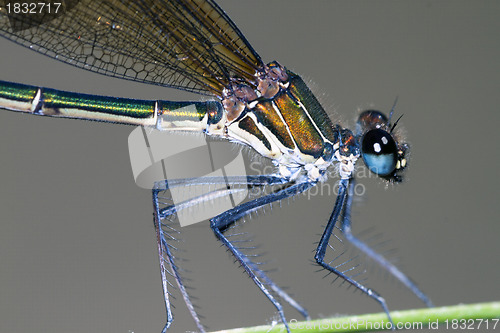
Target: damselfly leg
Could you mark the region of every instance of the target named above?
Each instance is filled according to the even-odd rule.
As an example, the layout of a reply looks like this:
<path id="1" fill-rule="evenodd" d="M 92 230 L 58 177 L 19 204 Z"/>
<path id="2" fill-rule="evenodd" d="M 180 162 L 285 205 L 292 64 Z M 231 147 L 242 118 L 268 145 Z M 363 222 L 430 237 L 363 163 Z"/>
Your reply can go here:
<path id="1" fill-rule="evenodd" d="M 349 179 L 341 179 L 339 185 L 338 195 L 332 212 L 327 225 L 317 247 L 315 257 L 316 262 L 325 269 L 333 273 L 360 290 L 380 304 L 387 316 L 390 322 L 393 323 L 385 299 L 372 289 L 369 288 L 357 281 L 351 276 L 347 275 L 350 269 L 343 270 L 338 269 L 344 264 L 341 264 L 333 267 L 332 262 L 326 262 L 325 257 L 326 251 L 329 246 L 329 242 L 334 230 L 336 223 L 340 216 L 346 202 L 346 198 L 348 197 L 348 189 Z"/>
<path id="2" fill-rule="evenodd" d="M 244 203 L 233 208 L 211 219 L 211 227 L 216 236 L 227 248 L 234 256 L 242 266 L 253 281 L 272 303 L 276 308 L 282 321 L 286 327 L 288 332 L 290 332 L 281 303 L 275 296 L 275 294 L 287 302 L 306 318 L 309 319 L 308 312 L 280 288 L 247 256 L 232 242 L 223 234 L 234 222 L 248 214 L 260 208 L 273 202 L 285 199 L 299 194 L 316 185 L 317 182 L 307 181 L 297 183 L 278 191 Z"/>
<path id="3" fill-rule="evenodd" d="M 181 280 L 177 267 L 174 262 L 174 258 L 169 247 L 171 246 L 167 243 L 166 236 L 163 230 L 160 215 L 160 210 L 158 204 L 158 190 L 154 189 L 152 192 L 153 196 L 153 201 L 154 223 L 157 239 L 157 246 L 160 263 L 160 268 L 166 313 L 166 323 L 162 333 L 166 332 L 173 322 L 173 318 L 170 301 L 170 295 L 168 289 L 169 281 L 168 283 L 167 275 L 173 276 L 180 290 L 186 304 L 198 328 L 203 332 L 203 328 L 190 299 Z M 170 271 L 168 268 L 169 265 Z"/>
<path id="4" fill-rule="evenodd" d="M 180 179 L 158 182 L 153 190 L 153 199 L 155 216 L 154 221 L 157 235 L 158 249 L 167 320 L 163 333 L 169 328 L 173 320 L 170 302 L 170 295 L 168 288 L 171 284 L 168 279 L 169 276 L 173 277 L 192 316 L 200 332 L 205 332 L 204 328 L 183 283 L 179 270 L 174 262 L 175 258 L 171 251 L 175 237 L 170 234 L 175 230 L 168 225 L 169 217 L 184 209 L 218 198 L 231 195 L 242 189 L 237 186 L 261 187 L 277 185 L 289 186 L 274 193 L 263 196 L 235 207 L 217 216 L 211 220 L 211 227 L 216 235 L 238 260 L 261 290 L 277 308 L 282 319 L 286 323 L 281 305 L 274 295 L 286 301 L 306 318 L 310 318 L 306 310 L 278 286 L 258 267 L 258 263 L 252 262 L 247 255 L 242 252 L 242 248 L 235 246 L 236 241 L 229 241 L 229 235 L 223 234 L 232 224 L 246 215 L 272 202 L 296 195 L 316 185 L 312 182 L 305 182 L 289 185 L 289 180 L 273 175 L 259 175 L 261 176 L 223 177 L 212 177 Z M 180 186 L 217 185 L 223 184 L 229 187 L 210 191 L 205 194 L 180 203 L 173 204 L 160 208 L 161 199 L 159 195 L 162 191 Z"/>
<path id="5" fill-rule="evenodd" d="M 349 191 L 348 192 L 342 221 L 340 230 L 344 235 L 347 240 L 366 255 L 372 259 L 396 278 L 415 294 L 420 299 L 429 307 L 433 307 L 434 306 L 430 299 L 423 293 L 411 279 L 387 259 L 373 249 L 367 244 L 352 234 L 351 221 L 350 217 L 355 183 L 355 179 L 353 178 L 350 183 Z"/>

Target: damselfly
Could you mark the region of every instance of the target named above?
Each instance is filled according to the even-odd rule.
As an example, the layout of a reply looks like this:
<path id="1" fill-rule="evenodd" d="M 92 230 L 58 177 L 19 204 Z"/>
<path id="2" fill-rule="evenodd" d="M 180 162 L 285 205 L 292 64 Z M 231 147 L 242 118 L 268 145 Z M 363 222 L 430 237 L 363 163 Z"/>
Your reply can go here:
<path id="1" fill-rule="evenodd" d="M 340 178 L 338 195 L 330 219 L 317 248 L 314 258 L 319 265 L 337 275 L 375 300 L 389 316 L 385 299 L 358 281 L 343 262 L 331 262 L 325 259 L 335 226 L 360 250 L 379 263 L 430 306 L 430 301 L 402 272 L 351 234 L 349 214 L 352 202 L 353 171 L 357 158 L 362 158 L 370 170 L 389 182 L 398 182 L 405 167 L 407 146 L 393 132 L 398 120 L 374 110 L 361 113 L 355 132 L 334 124 L 301 78 L 276 61 L 265 64 L 226 14 L 213 1 L 195 1 L 159 3 L 110 2 L 95 4 L 91 2 L 66 3 L 58 13 L 31 15 L 20 13 L 7 13 L 8 8 L 2 8 L 2 34 L 6 37 L 68 63 L 107 75 L 176 88 L 212 96 L 215 100 L 204 102 L 138 101 L 76 94 L 6 82 L 2 83 L 1 96 L 2 108 L 41 115 L 96 120 L 153 127 L 159 130 L 177 130 L 198 132 L 250 146 L 259 154 L 272 160 L 275 166 L 275 172 L 256 176 L 234 176 L 158 181 L 153 190 L 158 249 L 167 314 L 167 330 L 172 321 L 168 292 L 169 276 L 176 282 L 200 331 L 204 330 L 182 281 L 168 243 L 169 218 L 184 208 L 215 196 L 235 196 L 238 187 L 259 188 L 274 186 L 276 190 L 246 201 L 210 219 L 212 231 L 241 264 L 257 286 L 276 308 L 282 321 L 287 325 L 281 302 L 286 302 L 308 319 L 307 311 L 274 283 L 226 233 L 234 222 L 260 208 L 307 191 L 325 178 L 329 169 L 336 170 Z M 165 204 L 162 197 L 165 191 L 176 186 L 193 184 L 223 185 L 217 190 L 180 204 Z"/>

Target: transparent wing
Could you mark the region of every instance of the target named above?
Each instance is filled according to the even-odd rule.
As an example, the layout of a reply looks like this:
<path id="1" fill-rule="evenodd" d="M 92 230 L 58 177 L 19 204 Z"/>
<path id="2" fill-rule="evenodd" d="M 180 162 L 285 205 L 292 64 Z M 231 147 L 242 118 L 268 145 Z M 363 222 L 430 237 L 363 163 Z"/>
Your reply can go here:
<path id="1" fill-rule="evenodd" d="M 261 59 L 235 25 L 218 5 L 211 1 L 190 0 L 168 1 L 147 0 L 137 1 L 115 0 L 94 1 L 88 0 L 59 0 L 62 4 L 55 14 L 55 1 L 51 1 L 54 6 L 36 13 L 13 13 L 13 7 L 3 6 L 0 11 L 0 34 L 7 38 L 41 53 L 81 68 L 111 76 L 158 85 L 172 87 L 202 94 L 219 95 L 232 78 L 253 82 L 255 71 L 263 66 Z"/>

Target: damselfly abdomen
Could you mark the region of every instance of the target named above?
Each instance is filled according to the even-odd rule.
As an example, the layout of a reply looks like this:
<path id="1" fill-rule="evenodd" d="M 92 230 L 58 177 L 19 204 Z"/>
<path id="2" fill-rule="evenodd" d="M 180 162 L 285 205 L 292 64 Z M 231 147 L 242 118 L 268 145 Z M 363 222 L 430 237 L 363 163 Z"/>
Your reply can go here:
<path id="1" fill-rule="evenodd" d="M 275 172 L 256 176 L 228 176 L 208 178 L 157 181 L 153 189 L 155 224 L 167 315 L 167 329 L 172 321 L 168 291 L 169 275 L 176 282 L 200 331 L 204 330 L 183 283 L 170 248 L 168 233 L 170 217 L 198 202 L 217 196 L 234 196 L 237 190 L 230 186 L 247 186 L 253 188 L 276 186 L 276 190 L 248 200 L 210 219 L 212 231 L 234 256 L 259 288 L 276 308 L 282 321 L 286 324 L 282 303 L 286 302 L 308 319 L 307 311 L 269 278 L 257 265 L 226 233 L 237 220 L 267 205 L 305 192 L 326 178 L 328 169 L 334 169 L 340 178 L 337 200 L 314 257 L 319 265 L 340 277 L 379 303 L 389 317 L 389 313 L 384 298 L 360 282 L 342 264 L 324 260 L 335 226 L 360 250 L 380 264 L 409 288 L 429 306 L 431 302 L 401 271 L 350 233 L 350 214 L 354 165 L 361 156 L 370 170 L 390 182 L 398 182 L 406 165 L 406 147 L 393 132 L 396 122 L 377 111 L 367 111 L 361 115 L 355 133 L 332 122 L 321 105 L 301 78 L 276 61 L 265 64 L 225 13 L 212 1 L 197 1 L 139 4 L 132 2 L 109 1 L 97 4 L 81 2 L 63 5 L 61 12 L 38 18 L 2 11 L 2 30 L 4 36 L 36 50 L 77 66 L 112 76 L 177 88 L 212 96 L 216 100 L 204 102 L 141 101 L 90 96 L 6 82 L 2 83 L 0 100 L 4 109 L 49 116 L 96 120 L 145 126 L 168 131 L 195 131 L 252 147 L 259 154 L 272 160 L 275 166 Z M 176 186 L 208 184 L 227 186 L 179 204 L 165 204 L 162 194 Z"/>

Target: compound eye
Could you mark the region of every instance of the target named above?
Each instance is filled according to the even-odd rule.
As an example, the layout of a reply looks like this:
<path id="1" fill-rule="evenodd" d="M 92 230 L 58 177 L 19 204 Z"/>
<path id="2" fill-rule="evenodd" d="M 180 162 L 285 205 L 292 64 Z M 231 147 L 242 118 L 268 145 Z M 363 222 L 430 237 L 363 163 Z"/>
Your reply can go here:
<path id="1" fill-rule="evenodd" d="M 395 170 L 397 162 L 397 146 L 393 138 L 387 131 L 380 129 L 374 129 L 367 132 L 362 139 L 362 154 L 364 162 L 370 171 L 380 176 L 388 176 Z"/>

